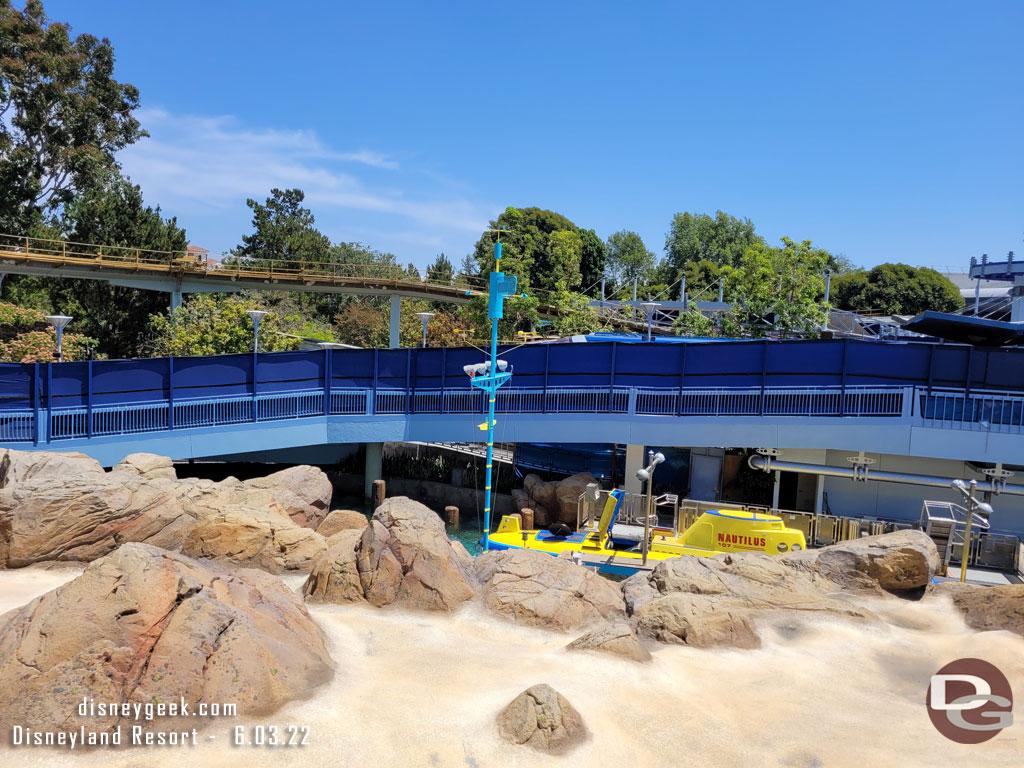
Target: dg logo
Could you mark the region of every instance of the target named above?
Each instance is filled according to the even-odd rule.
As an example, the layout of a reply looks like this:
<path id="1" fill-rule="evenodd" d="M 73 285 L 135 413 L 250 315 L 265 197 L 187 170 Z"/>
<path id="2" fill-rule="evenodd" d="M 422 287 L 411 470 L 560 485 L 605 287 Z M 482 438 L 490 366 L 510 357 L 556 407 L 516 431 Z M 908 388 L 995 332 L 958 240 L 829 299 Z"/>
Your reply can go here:
<path id="1" fill-rule="evenodd" d="M 987 741 L 1012 724 L 1012 692 L 1005 674 L 988 662 L 973 658 L 964 658 L 949 663 L 932 676 L 926 699 L 928 714 L 934 726 L 946 738 L 962 744 L 977 744 Z"/>

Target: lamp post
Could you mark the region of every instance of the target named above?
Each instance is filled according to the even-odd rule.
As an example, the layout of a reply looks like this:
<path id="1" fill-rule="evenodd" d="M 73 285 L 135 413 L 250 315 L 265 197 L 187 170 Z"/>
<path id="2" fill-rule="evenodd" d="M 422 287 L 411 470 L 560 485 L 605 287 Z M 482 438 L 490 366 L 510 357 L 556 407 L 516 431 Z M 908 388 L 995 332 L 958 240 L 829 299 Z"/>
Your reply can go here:
<path id="1" fill-rule="evenodd" d="M 252 392 L 252 421 L 255 423 L 258 419 L 258 377 L 257 373 L 258 353 L 258 337 L 260 321 L 269 313 L 261 310 L 248 310 L 247 313 L 253 321 L 254 339 L 252 369 L 253 373 Z"/>
<path id="2" fill-rule="evenodd" d="M 57 347 L 56 356 L 58 362 L 62 362 L 62 336 L 64 328 L 72 319 L 71 317 L 62 315 L 51 315 L 44 318 L 54 327 L 57 337 Z"/>
<path id="3" fill-rule="evenodd" d="M 637 471 L 637 479 L 647 483 L 647 490 L 644 513 L 645 522 L 644 527 L 644 537 L 642 549 L 642 561 L 645 566 L 646 564 L 650 541 L 650 520 L 653 504 L 653 478 L 656 467 L 665 461 L 664 453 L 648 450 L 648 466 Z"/>
<path id="4" fill-rule="evenodd" d="M 652 324 L 655 311 L 660 305 L 660 303 L 648 301 L 643 303 L 640 305 L 644 310 L 647 320 L 647 340 L 649 343 L 652 339 Z"/>
<path id="5" fill-rule="evenodd" d="M 422 324 L 422 346 L 424 349 L 427 345 L 426 335 L 427 333 L 427 327 L 429 320 L 433 317 L 434 313 L 428 312 L 419 312 L 415 314 L 420 320 Z"/>

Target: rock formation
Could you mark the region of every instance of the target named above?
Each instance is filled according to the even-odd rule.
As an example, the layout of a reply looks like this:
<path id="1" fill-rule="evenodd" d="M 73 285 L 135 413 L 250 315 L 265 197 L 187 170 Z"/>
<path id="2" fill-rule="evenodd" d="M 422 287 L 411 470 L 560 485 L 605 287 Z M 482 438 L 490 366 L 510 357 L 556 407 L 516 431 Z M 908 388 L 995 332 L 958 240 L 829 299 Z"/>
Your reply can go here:
<path id="1" fill-rule="evenodd" d="M 405 497 L 393 497 L 384 501 L 374 513 L 370 523 L 358 536 L 345 532 L 332 541 L 332 547 L 315 566 L 304 586 L 304 593 L 310 601 L 347 602 L 364 599 L 375 606 L 395 605 L 418 610 L 452 610 L 475 595 L 476 581 L 471 557 L 462 545 L 447 538 L 443 521 L 430 509 Z"/>
<path id="2" fill-rule="evenodd" d="M 343 530 L 355 529 L 360 531 L 366 528 L 368 524 L 368 518 L 360 512 L 349 510 L 332 510 L 315 530 L 326 538 L 328 538 Z"/>
<path id="3" fill-rule="evenodd" d="M 760 641 L 754 629 L 755 621 L 769 614 L 779 615 L 789 612 L 829 613 L 853 617 L 866 617 L 868 613 L 832 595 L 836 585 L 818 574 L 789 567 L 776 558 L 760 553 L 744 553 L 710 558 L 682 557 L 663 561 L 649 574 L 636 574 L 621 584 L 627 610 L 634 622 L 637 634 L 664 642 L 705 647 L 724 645 L 748 648 L 759 647 Z"/>
<path id="4" fill-rule="evenodd" d="M 282 470 L 266 476 L 245 481 L 243 485 L 249 488 L 269 490 L 284 513 L 297 524 L 315 530 L 325 518 L 329 509 L 333 488 L 326 474 L 318 468 L 306 465 L 299 465 Z"/>
<path id="5" fill-rule="evenodd" d="M 285 571 L 309 571 L 327 550 L 325 538 L 313 530 L 298 525 L 288 518 L 273 511 L 247 508 L 236 505 L 227 505 L 222 509 L 205 515 L 195 522 L 184 541 L 182 551 L 190 557 L 208 558 L 241 566 L 261 568 L 274 573 Z"/>
<path id="6" fill-rule="evenodd" d="M 235 702 L 240 716 L 265 716 L 291 700 L 305 697 L 334 675 L 323 635 L 299 598 L 279 579 L 255 570 L 232 571 L 143 544 L 130 543 L 88 566 L 78 578 L 0 617 L 0 739 L 9 738 L 12 724 L 29 724 L 36 730 L 70 730 L 84 724 L 75 711 L 85 696 L 104 702 L 186 702 L 194 712 L 200 702 Z M 87 728 L 102 731 L 121 725 L 160 725 L 115 717 L 89 717 Z M 188 718 L 187 728 L 200 724 L 199 718 Z"/>
<path id="7" fill-rule="evenodd" d="M 476 559 L 476 572 L 481 583 L 484 602 L 487 608 L 497 614 L 521 623 L 566 630 L 581 629 L 599 622 L 623 618 L 623 600 L 616 585 L 592 571 L 570 561 L 533 550 L 513 549 L 487 553 Z"/>
<path id="8" fill-rule="evenodd" d="M 536 524 L 542 527 L 555 522 L 561 522 L 574 527 L 577 522 L 579 497 L 589 483 L 597 483 L 596 479 L 590 472 L 582 472 L 559 481 L 544 481 L 534 474 L 528 474 L 524 479 L 524 490 L 513 490 L 513 498 L 518 509 L 526 507 L 534 510 Z"/>
<path id="9" fill-rule="evenodd" d="M 169 549 L 179 549 L 195 522 L 174 495 L 138 474 L 123 471 L 109 473 L 90 471 L 76 474 L 66 471 L 51 472 L 67 465 L 52 461 L 23 474 L 0 491 L 0 567 L 11 568 L 48 560 L 90 561 L 109 553 L 125 542 L 146 542 Z"/>
<path id="10" fill-rule="evenodd" d="M 930 593 L 935 596 L 948 595 L 955 606 L 963 616 L 968 626 L 981 631 L 994 630 L 1006 630 L 1024 637 L 1024 584 L 990 586 L 969 585 L 948 581 L 934 586 Z"/>
<path id="11" fill-rule="evenodd" d="M 131 454 L 106 474 L 96 461 L 84 455 L 4 450 L 0 456 L 0 567 L 18 567 L 45 560 L 92 560 L 107 554 L 124 542 L 143 542 L 179 551 L 198 521 L 218 528 L 218 536 L 225 536 L 225 514 L 230 511 L 232 527 L 277 532 L 271 546 L 279 549 L 272 567 L 252 555 L 251 546 L 205 550 L 193 547 L 194 552 L 274 569 L 309 568 L 327 546 L 309 529 L 321 523 L 332 491 L 325 473 L 313 467 L 296 467 L 245 483 L 231 477 L 221 482 L 197 479 L 177 479 L 170 459 L 152 454 Z M 290 532 L 295 526 L 306 526 L 302 534 Z"/>
<path id="12" fill-rule="evenodd" d="M 177 480 L 177 475 L 170 457 L 147 453 L 134 453 L 128 455 L 110 471 L 123 471 L 132 472 L 148 479 L 159 478 L 173 480 Z"/>
<path id="13" fill-rule="evenodd" d="M 500 736 L 506 741 L 518 745 L 525 745 L 541 751 L 556 754 L 566 752 L 587 738 L 588 733 L 581 716 L 564 697 L 546 683 L 532 686 L 515 698 L 497 717 L 497 724 Z"/>
<path id="14" fill-rule="evenodd" d="M 569 650 L 578 651 L 597 651 L 617 655 L 634 661 L 645 662 L 652 660 L 651 654 L 644 646 L 640 644 L 630 626 L 625 622 L 618 622 L 600 627 L 585 634 L 571 642 L 565 647 Z"/>
<path id="15" fill-rule="evenodd" d="M 844 541 L 823 548 L 785 554 L 780 558 L 781 562 L 794 568 L 824 576 L 843 589 L 852 589 L 878 592 L 887 591 L 897 592 L 926 587 L 941 565 L 934 541 L 921 530 L 905 530 L 892 533 Z"/>

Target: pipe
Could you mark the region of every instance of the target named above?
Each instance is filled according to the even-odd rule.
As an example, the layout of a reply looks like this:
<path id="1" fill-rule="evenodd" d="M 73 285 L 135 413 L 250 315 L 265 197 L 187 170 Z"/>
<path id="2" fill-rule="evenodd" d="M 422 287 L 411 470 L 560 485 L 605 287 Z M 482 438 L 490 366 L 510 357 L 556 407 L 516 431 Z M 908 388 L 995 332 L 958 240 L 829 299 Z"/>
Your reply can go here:
<path id="1" fill-rule="evenodd" d="M 848 469 L 833 466 L 779 461 L 769 457 L 756 454 L 749 458 L 748 463 L 751 468 L 766 471 L 787 471 L 802 474 L 810 474 L 859 480 L 868 480 L 946 488 L 951 488 L 952 478 L 945 477 L 882 471 L 869 471 L 861 476 L 856 474 L 856 467 Z M 990 481 L 977 481 L 977 490 L 981 491 L 1024 496 L 1024 484 L 994 484 Z"/>

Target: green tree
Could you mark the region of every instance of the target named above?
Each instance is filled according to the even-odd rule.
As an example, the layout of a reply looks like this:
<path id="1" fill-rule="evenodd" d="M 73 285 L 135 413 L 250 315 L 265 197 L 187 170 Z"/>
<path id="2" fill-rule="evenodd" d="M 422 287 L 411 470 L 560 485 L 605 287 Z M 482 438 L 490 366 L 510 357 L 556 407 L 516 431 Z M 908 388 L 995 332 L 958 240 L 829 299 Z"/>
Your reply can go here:
<path id="1" fill-rule="evenodd" d="M 427 268 L 426 273 L 426 278 L 429 282 L 444 284 L 451 284 L 454 279 L 454 267 L 442 251 Z"/>
<path id="2" fill-rule="evenodd" d="M 861 270 L 832 278 L 830 298 L 837 307 L 857 312 L 873 311 L 888 314 L 902 314 L 913 315 L 928 310 L 943 312 L 954 312 L 964 307 L 964 301 L 958 288 L 944 276 L 935 270 L 924 267 L 917 268 L 904 264 L 887 263 L 879 265 L 868 271 Z"/>
<path id="3" fill-rule="evenodd" d="M 167 311 L 169 300 L 168 293 L 115 286 L 103 281 L 28 277 L 11 278 L 4 287 L 9 299 L 23 305 L 67 314 L 75 318 L 75 328 L 98 341 L 98 352 L 114 359 L 144 355 L 149 315 Z M 170 259 L 170 252 L 183 252 L 187 246 L 186 232 L 178 226 L 175 218 L 163 219 L 160 209 L 145 205 L 140 188 L 121 176 L 113 175 L 105 184 L 85 190 L 64 207 L 60 230 L 53 230 L 52 237 L 62 236 L 75 242 L 146 249 L 159 252 L 150 257 Z"/>
<path id="4" fill-rule="evenodd" d="M 723 319 L 724 335 L 739 335 L 762 336 L 771 328 L 785 337 L 797 332 L 810 335 L 816 334 L 827 320 L 827 306 L 823 303 L 824 275 L 830 255 L 826 250 L 813 248 L 810 239 L 798 243 L 784 236 L 781 249 L 758 243 L 748 248 L 736 265 L 723 267 L 727 295 L 732 297 L 735 304 L 729 317 Z"/>
<path id="5" fill-rule="evenodd" d="M 582 244 L 580 236 L 576 230 L 559 230 L 550 234 L 548 239 L 547 250 L 550 267 L 555 278 L 556 290 L 573 289 L 580 287 L 582 277 L 580 270 L 582 251 Z"/>
<path id="6" fill-rule="evenodd" d="M 254 233 L 242 236 L 242 243 L 232 251 L 233 256 L 244 264 L 263 266 L 270 265 L 295 269 L 316 270 L 329 261 L 332 254 L 330 241 L 315 228 L 315 220 L 311 211 L 301 205 L 305 194 L 299 189 L 282 190 L 274 188 L 264 205 L 251 198 L 245 202 L 253 212 L 252 223 Z"/>
<path id="7" fill-rule="evenodd" d="M 662 281 L 669 284 L 678 279 L 686 264 L 690 262 L 706 260 L 718 266 L 733 266 L 739 262 L 749 247 L 765 243 L 756 233 L 753 223 L 748 219 L 739 219 L 718 210 L 714 216 L 685 212 L 675 214 L 666 237 L 665 250 L 666 257 L 662 267 Z"/>
<path id="8" fill-rule="evenodd" d="M 192 356 L 247 352 L 252 350 L 253 326 L 247 310 L 262 308 L 257 297 L 243 296 L 214 297 L 208 294 L 191 295 L 172 315 L 153 315 L 150 320 L 151 346 L 156 355 Z M 282 319 L 275 313 L 270 313 L 261 322 L 259 331 L 260 351 L 292 350 L 298 348 L 299 340 L 282 334 Z"/>
<path id="9" fill-rule="evenodd" d="M 653 277 L 656 259 L 655 254 L 648 249 L 638 234 L 632 231 L 622 230 L 609 236 L 605 249 L 608 274 L 612 281 L 608 295 L 619 295 L 630 298 L 634 279 L 638 280 L 639 287 L 647 289 Z"/>
<path id="10" fill-rule="evenodd" d="M 718 336 L 714 322 L 695 307 L 691 305 L 685 312 L 681 312 L 674 322 L 673 327 L 677 334 L 681 336 L 700 337 L 705 338 Z"/>
<path id="11" fill-rule="evenodd" d="M 580 266 L 581 278 L 581 287 L 584 293 L 590 296 L 598 296 L 600 289 L 600 281 L 605 272 L 606 258 L 605 244 L 597 235 L 593 229 L 581 229 L 577 230 L 581 244 L 581 262 Z"/>
<path id="12" fill-rule="evenodd" d="M 0 362 L 53 362 L 56 348 L 56 332 L 44 318 L 44 312 L 0 302 Z M 69 328 L 64 333 L 62 339 L 62 356 L 65 361 L 81 360 L 86 357 L 89 349 L 95 349 L 96 341 Z"/>
<path id="13" fill-rule="evenodd" d="M 98 185 L 118 169 L 114 153 L 146 135 L 133 115 L 139 104 L 137 88 L 113 79 L 114 53 L 110 42 L 84 33 L 72 38 L 69 25 L 49 21 L 40 0 L 27 0 L 23 11 L 14 10 L 9 0 L 0 0 L 0 231 L 26 233 L 45 216 L 71 201 L 74 195 Z"/>
<path id="14" fill-rule="evenodd" d="M 580 294 L 569 290 L 564 281 L 560 281 L 552 295 L 552 303 L 556 311 L 556 315 L 552 321 L 552 329 L 560 336 L 565 336 L 591 333 L 605 329 L 606 325 L 590 306 L 588 298 Z"/>

